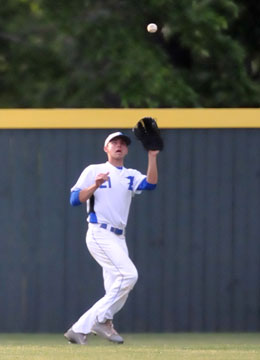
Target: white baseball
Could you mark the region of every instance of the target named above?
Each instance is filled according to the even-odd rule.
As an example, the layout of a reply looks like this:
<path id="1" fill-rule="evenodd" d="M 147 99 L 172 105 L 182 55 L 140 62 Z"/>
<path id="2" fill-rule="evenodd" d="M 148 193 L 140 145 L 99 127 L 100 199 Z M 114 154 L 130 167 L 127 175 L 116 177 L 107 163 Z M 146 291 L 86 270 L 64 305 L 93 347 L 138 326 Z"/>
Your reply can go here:
<path id="1" fill-rule="evenodd" d="M 155 33 L 156 32 L 158 28 L 156 24 L 155 23 L 151 23 L 147 25 L 147 31 L 150 33 Z"/>

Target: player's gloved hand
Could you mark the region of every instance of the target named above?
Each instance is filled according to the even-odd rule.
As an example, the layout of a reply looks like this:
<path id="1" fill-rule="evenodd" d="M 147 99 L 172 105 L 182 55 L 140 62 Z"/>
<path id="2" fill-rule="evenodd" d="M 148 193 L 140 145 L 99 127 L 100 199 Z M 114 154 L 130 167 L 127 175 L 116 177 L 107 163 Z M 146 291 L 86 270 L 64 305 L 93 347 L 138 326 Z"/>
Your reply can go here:
<path id="1" fill-rule="evenodd" d="M 155 119 L 150 117 L 145 117 L 138 121 L 138 122 L 134 128 L 133 127 L 133 131 L 138 140 L 140 140 L 144 147 L 147 151 L 152 150 L 163 150 L 164 144 L 163 140 L 160 134 L 160 131 L 157 124 Z"/>
<path id="2" fill-rule="evenodd" d="M 157 150 L 149 150 L 148 153 L 150 155 L 156 157 L 159 153 L 161 151 Z"/>

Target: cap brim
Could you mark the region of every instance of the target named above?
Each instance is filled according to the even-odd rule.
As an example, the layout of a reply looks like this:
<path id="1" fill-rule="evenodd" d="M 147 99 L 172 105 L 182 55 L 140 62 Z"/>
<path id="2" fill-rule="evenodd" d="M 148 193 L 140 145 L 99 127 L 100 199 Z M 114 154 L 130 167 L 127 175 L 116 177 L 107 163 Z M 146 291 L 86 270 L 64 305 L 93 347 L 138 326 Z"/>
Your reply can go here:
<path id="1" fill-rule="evenodd" d="M 127 145 L 129 145 L 131 144 L 131 140 L 128 136 L 124 135 L 120 135 L 116 137 L 121 138 L 126 142 Z"/>

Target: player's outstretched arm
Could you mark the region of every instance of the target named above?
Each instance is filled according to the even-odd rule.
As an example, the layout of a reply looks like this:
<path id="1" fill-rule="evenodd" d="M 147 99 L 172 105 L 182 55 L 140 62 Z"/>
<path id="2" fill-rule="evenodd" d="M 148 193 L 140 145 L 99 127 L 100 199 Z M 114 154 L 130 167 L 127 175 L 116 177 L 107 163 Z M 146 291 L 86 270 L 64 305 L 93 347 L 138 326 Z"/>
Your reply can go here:
<path id="1" fill-rule="evenodd" d="M 157 184 L 158 180 L 158 176 L 157 161 L 157 155 L 159 154 L 159 150 L 151 150 L 149 151 L 148 152 L 148 159 L 147 178 L 147 182 L 151 184 Z"/>

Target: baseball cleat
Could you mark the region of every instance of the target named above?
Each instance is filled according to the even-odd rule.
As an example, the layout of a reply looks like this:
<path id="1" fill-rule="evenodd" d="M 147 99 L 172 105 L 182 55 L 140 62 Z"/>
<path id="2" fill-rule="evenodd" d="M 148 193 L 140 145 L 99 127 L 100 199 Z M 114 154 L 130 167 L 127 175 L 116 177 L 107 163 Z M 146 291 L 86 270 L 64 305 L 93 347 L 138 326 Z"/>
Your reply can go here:
<path id="1" fill-rule="evenodd" d="M 72 328 L 70 328 L 65 334 L 64 332 L 64 336 L 69 342 L 70 343 L 74 344 L 87 345 L 87 336 L 85 334 L 81 333 L 77 333 L 72 330 Z"/>
<path id="2" fill-rule="evenodd" d="M 102 337 L 110 341 L 116 343 L 121 344 L 125 341 L 123 339 L 117 332 L 114 328 L 112 321 L 113 320 L 108 320 L 104 323 L 102 323 L 96 322 L 92 328 L 91 332 Z"/>

